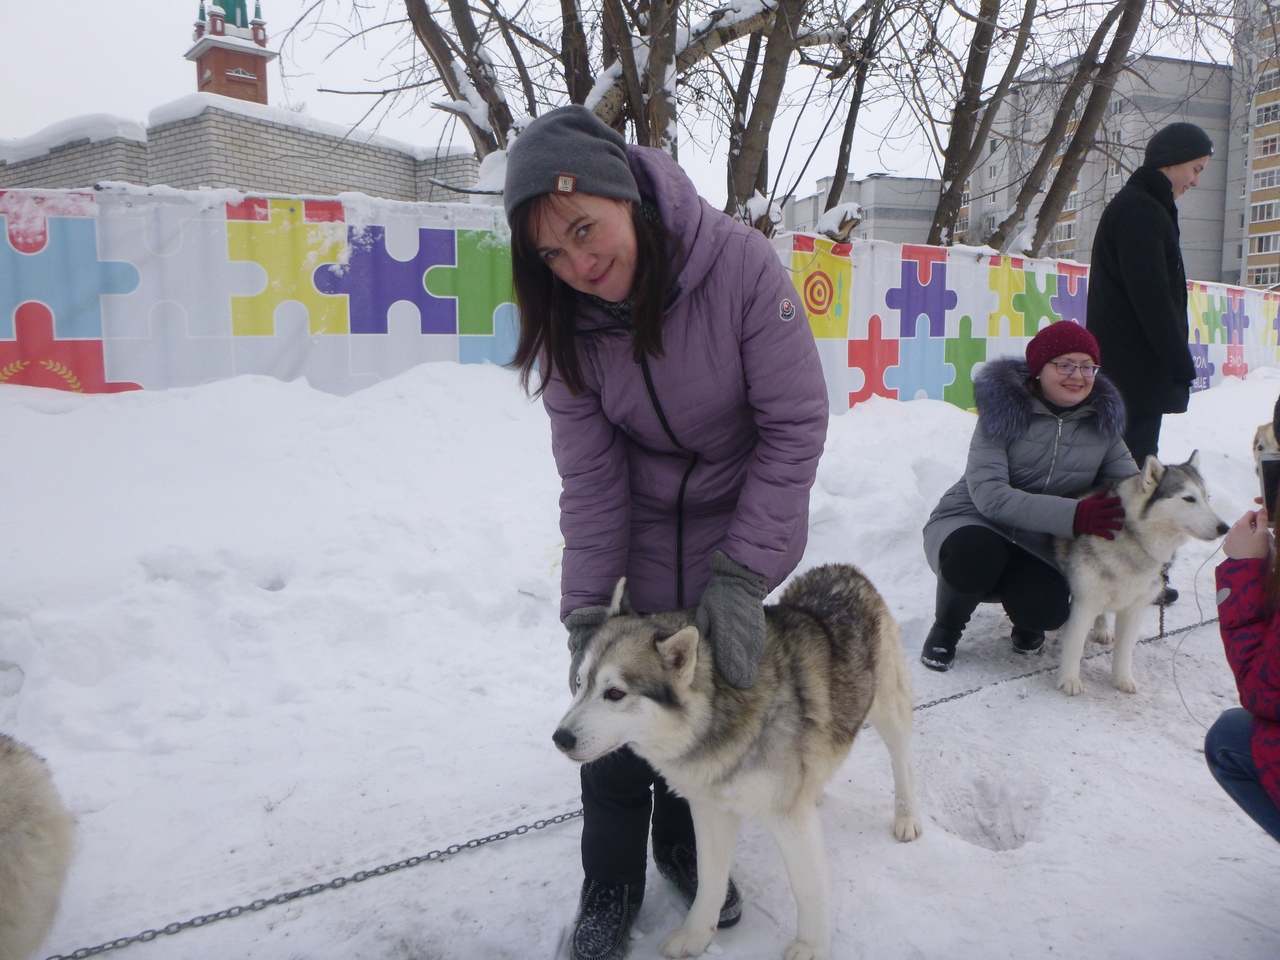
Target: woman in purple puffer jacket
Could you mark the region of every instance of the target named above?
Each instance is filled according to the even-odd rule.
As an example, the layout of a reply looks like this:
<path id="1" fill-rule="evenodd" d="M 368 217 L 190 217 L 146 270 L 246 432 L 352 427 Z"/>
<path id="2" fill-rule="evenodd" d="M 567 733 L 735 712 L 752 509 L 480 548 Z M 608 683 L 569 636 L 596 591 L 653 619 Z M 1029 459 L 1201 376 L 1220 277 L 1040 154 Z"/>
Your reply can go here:
<path id="1" fill-rule="evenodd" d="M 513 276 L 521 328 L 514 364 L 527 387 L 535 376 L 552 428 L 553 451 L 562 480 L 561 527 L 564 538 L 561 615 L 569 632 L 571 689 L 584 642 L 601 623 L 618 578 L 626 576 L 632 603 L 643 612 L 697 607 L 697 624 L 712 644 L 716 670 L 738 688 L 752 684 L 764 641 L 763 599 L 796 567 L 806 545 L 809 495 L 826 435 L 829 403 L 816 348 L 800 299 L 767 238 L 710 207 L 669 154 L 631 145 L 582 106 L 545 113 L 522 131 L 508 155 L 503 203 L 512 232 Z M 625 749 L 582 767 L 584 885 L 570 951 L 574 960 L 620 958 L 643 896 L 651 812 L 655 863 L 688 901 L 696 890 L 695 841 L 689 809 L 644 761 Z M 721 915 L 722 927 L 737 921 L 742 906 L 732 882 Z"/>

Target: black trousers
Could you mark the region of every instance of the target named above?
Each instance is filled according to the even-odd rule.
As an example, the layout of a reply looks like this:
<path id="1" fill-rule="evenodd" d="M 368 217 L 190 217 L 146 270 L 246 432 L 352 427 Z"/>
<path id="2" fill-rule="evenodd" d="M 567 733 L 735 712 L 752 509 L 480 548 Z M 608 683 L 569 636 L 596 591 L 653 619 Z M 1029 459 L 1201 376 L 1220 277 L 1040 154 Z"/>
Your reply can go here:
<path id="1" fill-rule="evenodd" d="M 1123 439 L 1140 470 L 1148 455 L 1158 455 L 1158 443 L 1162 422 L 1162 414 L 1158 413 L 1129 415 Z"/>
<path id="2" fill-rule="evenodd" d="M 939 557 L 939 576 L 954 590 L 979 597 L 986 602 L 1001 602 L 1013 625 L 1030 630 L 1053 630 L 1065 623 L 1070 611 L 1070 593 L 1066 579 L 1057 569 L 985 526 L 971 525 L 954 530 L 943 542 Z"/>
<path id="3" fill-rule="evenodd" d="M 584 813 L 581 852 L 585 878 L 606 883 L 644 884 L 651 820 L 654 851 L 660 851 L 678 844 L 695 848 L 694 828 L 688 803 L 670 791 L 666 783 L 649 764 L 626 747 L 581 767 L 581 778 Z"/>

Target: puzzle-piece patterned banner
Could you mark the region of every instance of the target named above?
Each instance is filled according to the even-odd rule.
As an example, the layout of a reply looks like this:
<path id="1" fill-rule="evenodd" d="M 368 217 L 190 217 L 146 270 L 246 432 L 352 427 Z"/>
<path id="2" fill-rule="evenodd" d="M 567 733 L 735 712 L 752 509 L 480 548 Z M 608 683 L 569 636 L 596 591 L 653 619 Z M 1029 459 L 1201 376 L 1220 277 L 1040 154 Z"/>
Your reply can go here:
<path id="1" fill-rule="evenodd" d="M 841 243 L 797 233 L 774 238 L 775 248 L 792 272 L 817 336 L 833 410 L 843 410 L 874 395 L 903 400 L 932 398 L 972 409 L 974 372 L 989 358 L 1024 355 L 1027 341 L 1047 324 L 1064 320 L 1084 323 L 1089 267 L 1080 263 L 1001 256 L 971 248 L 939 248 L 872 241 Z M 1199 375 L 1194 389 L 1201 390 L 1260 366 L 1279 366 L 1280 294 L 1220 284 L 1189 283 L 1190 348 Z"/>
<path id="2" fill-rule="evenodd" d="M 305 379 L 318 389 L 345 395 L 429 361 L 506 363 L 514 353 L 517 331 L 506 224 L 500 208 L 459 204 L 410 204 L 356 196 L 346 199 L 245 197 L 233 192 L 127 188 L 101 191 L 0 191 L 0 382 L 93 392 L 192 386 L 245 373 Z M 949 249 L 868 241 L 840 244 L 800 233 L 773 241 L 803 298 L 821 355 L 833 409 L 842 410 L 874 395 L 906 400 L 928 397 L 971 408 L 975 367 L 991 357 L 1023 354 L 1027 339 L 1048 322 L 1084 319 L 1089 269 L 1081 264 L 990 255 L 970 248 Z M 1190 344 L 1202 389 L 1261 365 L 1279 366 L 1280 294 L 1197 282 L 1189 284 Z"/>
<path id="3" fill-rule="evenodd" d="M 430 360 L 506 363 L 515 352 L 516 334 L 507 233 L 500 207 L 404 204 L 370 199 L 245 198 L 231 193 L 138 190 L 115 191 L 0 191 L 0 382 L 93 392 L 190 386 L 247 373 L 306 379 L 317 389 L 345 395 Z"/>

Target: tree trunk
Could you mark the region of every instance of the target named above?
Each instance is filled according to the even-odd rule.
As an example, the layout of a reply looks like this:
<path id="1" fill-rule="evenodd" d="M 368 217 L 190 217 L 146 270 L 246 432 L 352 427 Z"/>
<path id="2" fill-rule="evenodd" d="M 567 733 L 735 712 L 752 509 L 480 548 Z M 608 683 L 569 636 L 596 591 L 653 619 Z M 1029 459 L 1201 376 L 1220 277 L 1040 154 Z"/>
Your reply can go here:
<path id="1" fill-rule="evenodd" d="M 646 145 L 661 148 L 676 157 L 676 114 L 674 96 L 674 79 L 675 41 L 679 0 L 651 0 L 649 7 L 649 53 L 642 82 L 647 116 L 648 140 Z"/>
<path id="2" fill-rule="evenodd" d="M 852 140 L 857 124 L 866 83 L 871 67 L 874 62 L 884 10 L 884 0 L 876 0 L 858 54 L 848 111 L 840 141 L 833 181 L 823 211 L 831 210 L 840 203 L 848 177 Z"/>
<path id="3" fill-rule="evenodd" d="M 981 0 L 959 97 L 953 112 L 948 141 L 944 156 L 940 197 L 926 243 L 937 246 L 945 240 L 949 245 L 962 194 L 966 167 L 972 169 L 971 155 L 981 152 L 982 144 L 973 141 L 978 112 L 981 107 L 981 92 L 1000 9 L 999 0 Z"/>
<path id="4" fill-rule="evenodd" d="M 1122 7 L 1118 4 L 1110 9 L 1092 36 L 1086 49 L 1082 54 L 1075 73 L 1065 88 L 1035 164 L 1024 180 L 1013 210 L 986 242 L 993 247 L 1003 250 L 1010 239 L 1010 234 L 1024 218 L 1035 198 L 1041 191 L 1041 185 L 1058 154 L 1058 147 L 1066 135 L 1075 107 L 1097 68 L 1097 61 L 1102 45 L 1121 12 Z"/>
<path id="5" fill-rule="evenodd" d="M 1037 257 L 1052 232 L 1066 199 L 1073 189 L 1088 152 L 1093 148 L 1095 136 L 1117 78 L 1124 66 L 1135 34 L 1145 11 L 1145 0 L 1121 0 L 1121 14 L 1111 46 L 1094 82 L 1090 96 L 1070 144 L 1037 216 L 1037 222 L 1031 255 Z"/>
<path id="6" fill-rule="evenodd" d="M 573 104 L 584 103 L 593 86 L 586 38 L 576 0 L 561 0 L 561 57 L 569 100 Z"/>

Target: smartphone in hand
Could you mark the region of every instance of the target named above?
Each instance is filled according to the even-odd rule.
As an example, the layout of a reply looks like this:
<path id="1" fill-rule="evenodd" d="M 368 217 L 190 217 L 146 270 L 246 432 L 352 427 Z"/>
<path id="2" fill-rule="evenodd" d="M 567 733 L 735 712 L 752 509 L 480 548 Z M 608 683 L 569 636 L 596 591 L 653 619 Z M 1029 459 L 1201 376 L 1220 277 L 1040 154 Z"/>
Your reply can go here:
<path id="1" fill-rule="evenodd" d="M 1259 471 L 1261 479 L 1261 493 L 1263 504 L 1267 509 L 1270 520 L 1270 525 L 1274 528 L 1276 520 L 1277 506 L 1277 497 L 1280 492 L 1280 453 L 1262 453 L 1259 457 Z"/>

